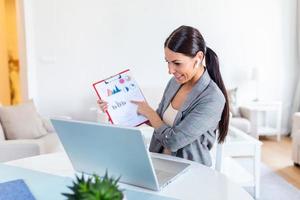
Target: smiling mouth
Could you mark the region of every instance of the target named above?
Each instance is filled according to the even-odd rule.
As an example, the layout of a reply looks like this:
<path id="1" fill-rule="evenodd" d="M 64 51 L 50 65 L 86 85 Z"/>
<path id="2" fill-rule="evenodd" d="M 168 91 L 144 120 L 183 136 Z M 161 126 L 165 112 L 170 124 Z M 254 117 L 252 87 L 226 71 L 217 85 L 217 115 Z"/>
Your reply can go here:
<path id="1" fill-rule="evenodd" d="M 177 80 L 181 79 L 183 76 L 184 75 L 179 75 L 181 76 L 174 76 Z"/>

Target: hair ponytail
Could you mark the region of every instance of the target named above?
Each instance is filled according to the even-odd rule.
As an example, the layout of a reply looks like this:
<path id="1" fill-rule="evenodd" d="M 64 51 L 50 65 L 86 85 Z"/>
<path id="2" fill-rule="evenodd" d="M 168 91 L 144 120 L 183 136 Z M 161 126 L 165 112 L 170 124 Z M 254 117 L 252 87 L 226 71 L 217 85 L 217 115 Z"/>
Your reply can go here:
<path id="1" fill-rule="evenodd" d="M 221 119 L 219 123 L 219 134 L 218 141 L 219 143 L 223 143 L 227 134 L 228 130 L 229 122 L 229 107 L 228 98 L 225 86 L 220 73 L 218 57 L 216 53 L 211 49 L 208 47 L 206 47 L 206 52 L 205 56 L 206 62 L 206 67 L 209 74 L 211 78 L 217 85 L 222 92 L 224 96 L 226 101 L 225 104 L 221 117 Z"/>

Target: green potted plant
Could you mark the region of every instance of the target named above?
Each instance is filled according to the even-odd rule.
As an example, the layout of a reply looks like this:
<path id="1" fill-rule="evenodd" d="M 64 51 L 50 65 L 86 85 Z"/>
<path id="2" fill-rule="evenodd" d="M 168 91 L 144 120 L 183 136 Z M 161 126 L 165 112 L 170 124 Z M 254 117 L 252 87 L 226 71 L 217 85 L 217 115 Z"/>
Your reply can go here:
<path id="1" fill-rule="evenodd" d="M 120 178 L 116 179 L 112 178 L 113 177 L 108 177 L 108 173 L 106 172 L 104 177 L 101 179 L 98 175 L 94 174 L 91 176 L 87 178 L 86 179 L 83 173 L 81 177 L 76 175 L 76 178 L 74 182 L 73 180 L 73 185 L 68 187 L 71 191 L 71 193 L 61 193 L 69 200 L 125 200 L 123 192 L 124 191 L 119 189 L 117 184 Z"/>

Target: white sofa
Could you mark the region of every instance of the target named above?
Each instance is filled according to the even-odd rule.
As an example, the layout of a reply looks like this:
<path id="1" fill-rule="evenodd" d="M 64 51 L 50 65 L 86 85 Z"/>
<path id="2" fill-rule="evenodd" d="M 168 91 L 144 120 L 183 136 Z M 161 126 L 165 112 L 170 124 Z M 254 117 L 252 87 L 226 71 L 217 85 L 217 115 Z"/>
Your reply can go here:
<path id="1" fill-rule="evenodd" d="M 298 112 L 293 115 L 292 132 L 293 147 L 292 148 L 292 158 L 294 162 L 295 165 L 300 165 L 300 112 Z"/>
<path id="2" fill-rule="evenodd" d="M 230 125 L 243 131 L 244 132 L 249 134 L 251 130 L 250 112 L 246 109 L 242 108 L 244 107 L 239 107 L 239 115 L 231 115 L 230 120 Z"/>
<path id="3" fill-rule="evenodd" d="M 227 90 L 228 99 L 229 103 L 230 115 L 230 125 L 241 130 L 246 133 L 250 133 L 251 128 L 250 117 L 250 113 L 245 109 L 238 104 L 237 98 L 238 88 L 235 88 Z"/>
<path id="4" fill-rule="evenodd" d="M 54 152 L 59 151 L 62 149 L 59 139 L 57 135 L 54 131 L 52 127 L 49 126 L 49 121 L 45 120 L 43 120 L 43 122 L 46 128 L 47 132 L 47 134 L 43 136 L 36 139 L 24 139 L 10 140 L 6 140 L 6 138 L 3 131 L 0 131 L 0 162 L 4 162 L 8 161 L 37 155 L 41 154 L 50 153 Z"/>

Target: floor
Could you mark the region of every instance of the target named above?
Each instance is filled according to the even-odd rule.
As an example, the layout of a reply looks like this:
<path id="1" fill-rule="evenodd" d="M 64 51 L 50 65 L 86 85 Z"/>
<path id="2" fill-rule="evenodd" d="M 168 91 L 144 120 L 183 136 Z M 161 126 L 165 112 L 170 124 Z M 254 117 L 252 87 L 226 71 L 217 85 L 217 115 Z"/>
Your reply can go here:
<path id="1" fill-rule="evenodd" d="M 300 189 L 300 167 L 295 167 L 291 158 L 292 152 L 292 141 L 290 137 L 286 137 L 282 137 L 281 141 L 277 142 L 275 137 L 260 137 L 260 141 L 264 142 L 263 143 L 262 148 L 262 162 L 267 165 L 287 181 L 299 189 Z"/>

